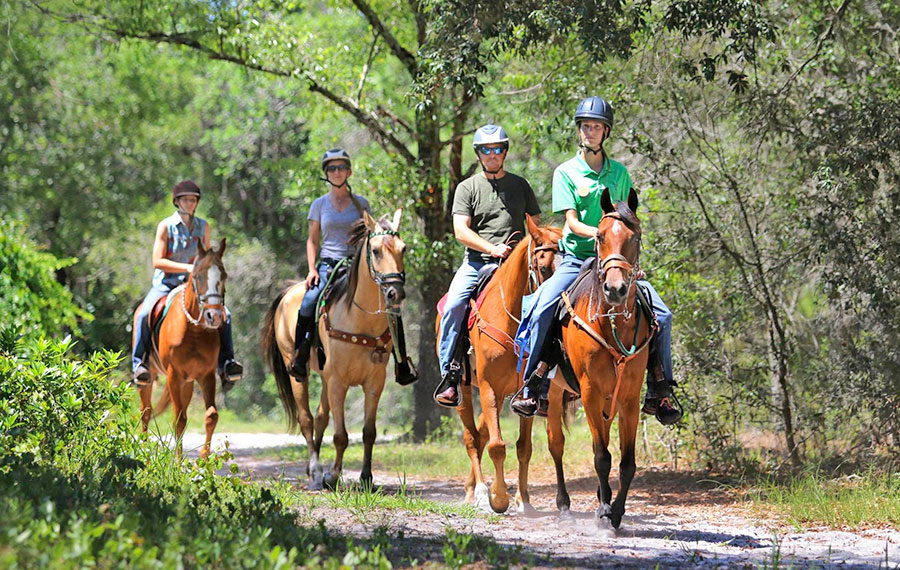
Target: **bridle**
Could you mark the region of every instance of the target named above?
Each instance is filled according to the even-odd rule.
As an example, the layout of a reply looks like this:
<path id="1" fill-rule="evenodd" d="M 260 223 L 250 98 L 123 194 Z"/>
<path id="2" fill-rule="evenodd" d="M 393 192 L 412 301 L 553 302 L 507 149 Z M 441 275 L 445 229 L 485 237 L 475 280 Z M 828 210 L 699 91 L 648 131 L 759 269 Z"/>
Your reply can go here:
<path id="1" fill-rule="evenodd" d="M 381 303 L 376 311 L 370 311 L 359 305 L 355 299 L 352 301 L 355 306 L 366 313 L 373 314 L 385 313 L 396 314 L 395 311 L 388 310 L 386 307 L 386 300 L 387 288 L 391 286 L 401 286 L 405 285 L 406 279 L 405 271 L 386 273 L 382 273 L 376 270 L 372 262 L 372 253 L 370 241 L 372 237 L 383 236 L 399 236 L 399 232 L 392 230 L 379 230 L 375 231 L 371 231 L 367 234 L 365 242 L 366 254 L 366 260 L 370 276 L 375 283 L 380 287 L 382 294 L 381 300 L 384 304 L 384 308 L 381 307 Z"/>
<path id="2" fill-rule="evenodd" d="M 545 281 L 541 274 L 537 259 L 537 254 L 542 251 L 552 251 L 559 252 L 558 242 L 537 246 L 534 245 L 533 239 L 529 244 L 528 259 L 529 283 L 529 294 L 534 293 L 539 286 Z"/>
<path id="3" fill-rule="evenodd" d="M 597 265 L 597 276 L 600 283 L 604 282 L 608 272 L 613 269 L 619 269 L 624 273 L 627 285 L 626 290 L 630 292 L 636 281 L 636 277 L 639 271 L 639 265 L 638 260 L 640 253 L 640 241 L 638 242 L 638 251 L 633 262 L 627 259 L 624 255 L 617 253 L 611 254 L 601 260 Z M 622 221 L 621 216 L 615 212 L 605 214 L 601 219 L 606 218 L 610 218 Z M 600 259 L 600 241 L 595 236 L 595 249 L 597 259 Z M 640 240 L 640 233 L 638 235 Z"/>
<path id="4" fill-rule="evenodd" d="M 195 319 L 191 316 L 186 307 L 185 294 L 186 288 L 182 289 L 181 298 L 181 305 L 184 313 L 189 322 L 195 326 L 199 326 L 203 312 L 207 309 L 212 309 L 225 310 L 225 293 L 216 293 L 200 294 L 197 289 L 196 281 L 192 275 L 190 280 L 192 290 L 198 301 L 200 316 Z M 212 303 L 208 301 L 214 298 L 218 299 L 218 303 Z"/>

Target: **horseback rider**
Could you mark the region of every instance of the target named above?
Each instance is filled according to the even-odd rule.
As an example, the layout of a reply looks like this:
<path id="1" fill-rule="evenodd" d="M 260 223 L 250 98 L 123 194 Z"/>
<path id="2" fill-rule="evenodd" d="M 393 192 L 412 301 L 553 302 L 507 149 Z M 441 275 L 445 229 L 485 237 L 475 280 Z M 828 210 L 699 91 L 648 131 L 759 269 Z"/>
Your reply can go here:
<path id="1" fill-rule="evenodd" d="M 613 108 L 604 98 L 593 96 L 580 101 L 574 117 L 580 148 L 575 157 L 561 164 L 554 172 L 552 188 L 553 212 L 565 214 L 566 222 L 560 246 L 562 258 L 554 274 L 538 288 L 528 312 L 523 317 L 517 333 L 517 343 L 529 354 L 524 369 L 525 388 L 511 401 L 511 408 L 520 416 L 529 417 L 545 407 L 549 387 L 548 372 L 551 366 L 541 358 L 544 349 L 557 339 L 547 337 L 556 314 L 560 296 L 578 276 L 584 263 L 596 256 L 595 239 L 602 216 L 601 195 L 608 187 L 612 203 L 626 201 L 632 186 L 631 176 L 623 165 L 609 158 L 603 146 L 613 126 Z M 648 364 L 648 386 L 643 407 L 645 413 L 654 414 L 661 424 L 670 425 L 680 420 L 682 412 L 671 404 L 673 382 L 671 344 L 672 314 L 647 280 L 639 279 L 638 283 L 648 293 L 659 327 Z"/>
<path id="2" fill-rule="evenodd" d="M 441 381 L 434 394 L 435 403 L 447 407 L 457 407 L 460 402 L 459 386 L 461 379 L 461 363 L 454 359 L 460 335 L 466 334 L 463 323 L 472 291 L 476 287 L 480 270 L 487 264 L 498 263 L 512 252 L 511 238 L 523 235 L 526 213 L 535 218 L 535 223 L 539 223 L 540 209 L 531 187 L 525 179 L 503 170 L 509 146 L 508 136 L 502 127 L 488 123 L 474 133 L 473 147 L 483 171 L 461 182 L 456 189 L 452 209 L 454 234 L 457 240 L 466 246 L 466 256 L 450 284 L 440 325 L 439 357 L 441 373 Z"/>
<path id="3" fill-rule="evenodd" d="M 295 344 L 293 357 L 290 364 L 290 372 L 299 381 L 304 381 L 308 375 L 308 363 L 313 337 L 317 302 L 326 285 L 330 274 L 342 259 L 352 257 L 356 251 L 348 244 L 353 223 L 363 217 L 363 212 L 370 212 L 368 200 L 352 192 L 348 179 L 352 173 L 350 156 L 345 149 L 335 148 L 325 152 L 320 162 L 324 176 L 322 180 L 327 183 L 330 191 L 312 202 L 308 215 L 309 233 L 306 245 L 309 272 L 305 280 L 306 290 L 299 310 L 295 333 Z M 409 384 L 417 379 L 417 371 L 406 353 L 402 322 L 399 315 L 389 314 L 387 318 L 395 320 L 397 336 L 394 340 L 399 350 L 395 351 L 395 380 L 401 384 Z"/>
<path id="4" fill-rule="evenodd" d="M 204 248 L 210 248 L 210 227 L 206 220 L 196 217 L 195 212 L 201 197 L 201 189 L 192 180 L 183 180 L 174 186 L 172 193 L 172 203 L 178 210 L 158 224 L 152 254 L 152 264 L 155 269 L 152 285 L 135 317 L 132 354 L 134 383 L 138 385 L 146 384 L 150 379 L 150 372 L 147 363 L 148 342 L 151 337 L 149 326 L 149 315 L 158 299 L 168 295 L 171 290 L 186 282 L 193 268 L 198 249 L 198 243 L 202 241 Z M 220 329 L 220 346 L 217 375 L 225 382 L 232 383 L 242 378 L 243 366 L 234 359 L 234 350 L 230 312 L 226 309 L 226 325 Z"/>

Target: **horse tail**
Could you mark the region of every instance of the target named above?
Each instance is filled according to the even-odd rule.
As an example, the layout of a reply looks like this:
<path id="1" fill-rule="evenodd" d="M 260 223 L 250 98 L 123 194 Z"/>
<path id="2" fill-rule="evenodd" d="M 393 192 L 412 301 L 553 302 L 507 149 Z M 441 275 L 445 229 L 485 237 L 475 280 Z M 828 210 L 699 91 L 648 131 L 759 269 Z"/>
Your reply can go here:
<path id="1" fill-rule="evenodd" d="M 563 400 L 561 416 L 562 416 L 562 424 L 566 432 L 570 431 L 569 425 L 572 419 L 574 419 L 578 398 L 567 391 L 564 391 L 562 396 Z"/>
<path id="2" fill-rule="evenodd" d="M 169 392 L 168 383 L 167 384 L 162 391 L 162 392 L 157 402 L 153 408 L 151 416 L 151 419 L 155 419 L 165 411 L 171 404 L 171 397 Z"/>
<path id="3" fill-rule="evenodd" d="M 277 343 L 275 325 L 275 316 L 279 305 L 283 299 L 287 290 L 284 290 L 272 303 L 265 317 L 261 337 L 261 347 L 263 358 L 267 361 L 275 379 L 280 399 L 288 420 L 288 429 L 292 432 L 296 430 L 299 424 L 298 418 L 299 412 L 293 393 L 291 376 L 289 374 Z"/>

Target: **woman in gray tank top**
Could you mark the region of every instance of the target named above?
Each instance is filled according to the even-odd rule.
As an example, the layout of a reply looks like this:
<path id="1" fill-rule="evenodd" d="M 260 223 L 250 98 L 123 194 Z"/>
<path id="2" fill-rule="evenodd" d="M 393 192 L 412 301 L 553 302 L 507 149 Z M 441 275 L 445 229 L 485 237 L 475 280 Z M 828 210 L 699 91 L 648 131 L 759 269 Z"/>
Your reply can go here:
<path id="1" fill-rule="evenodd" d="M 321 161 L 325 181 L 329 189 L 328 193 L 314 200 L 308 213 L 309 231 L 306 248 L 309 271 L 305 280 L 306 290 L 299 311 L 295 334 L 295 350 L 290 366 L 290 373 L 301 382 L 309 375 L 307 365 L 309 359 L 315 315 L 316 304 L 331 272 L 341 259 L 352 257 L 356 251 L 349 245 L 351 226 L 367 212 L 371 213 L 368 202 L 364 197 L 352 193 L 348 180 L 352 173 L 350 155 L 343 149 L 336 148 L 326 151 Z M 407 379 L 413 374 L 411 381 L 415 380 L 415 375 L 410 370 L 410 365 L 404 361 L 405 368 L 397 371 L 398 382 L 402 376 Z M 403 326 L 398 321 L 398 328 Z"/>

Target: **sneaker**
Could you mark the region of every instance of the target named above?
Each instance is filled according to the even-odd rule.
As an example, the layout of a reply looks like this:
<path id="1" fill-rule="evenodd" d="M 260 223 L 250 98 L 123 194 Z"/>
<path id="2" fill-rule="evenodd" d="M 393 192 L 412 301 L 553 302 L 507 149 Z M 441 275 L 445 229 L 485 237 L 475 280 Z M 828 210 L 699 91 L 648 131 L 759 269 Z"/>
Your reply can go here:
<path id="1" fill-rule="evenodd" d="M 140 387 L 146 386 L 150 381 L 150 371 L 144 364 L 140 364 L 134 371 L 133 381 L 132 381 L 135 386 Z"/>
<path id="2" fill-rule="evenodd" d="M 675 424 L 683 417 L 683 413 L 678 402 L 674 398 L 673 394 L 670 401 L 670 397 L 665 397 L 659 400 L 657 409 L 655 412 L 655 416 L 660 423 L 667 426 Z M 672 400 L 674 400 L 674 406 Z"/>

